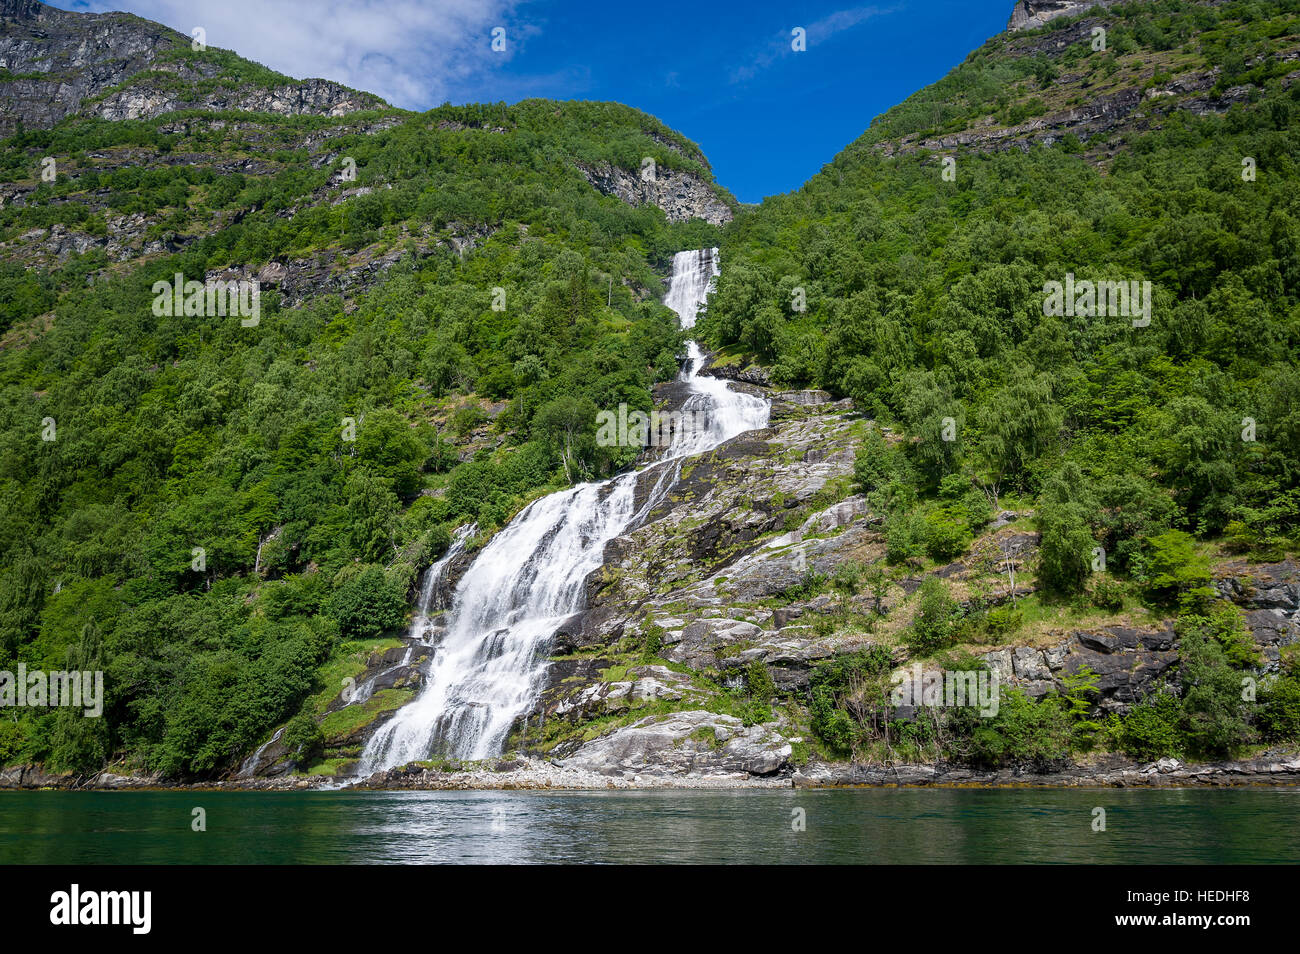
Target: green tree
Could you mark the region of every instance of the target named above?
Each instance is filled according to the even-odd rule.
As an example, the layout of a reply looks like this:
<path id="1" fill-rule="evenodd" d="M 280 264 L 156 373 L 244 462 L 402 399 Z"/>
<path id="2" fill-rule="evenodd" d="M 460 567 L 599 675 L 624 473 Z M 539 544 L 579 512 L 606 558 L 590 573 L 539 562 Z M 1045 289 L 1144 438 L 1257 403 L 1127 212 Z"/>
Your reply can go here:
<path id="1" fill-rule="evenodd" d="M 344 638 L 372 638 L 401 625 L 405 618 L 407 606 L 404 589 L 379 566 L 369 565 L 337 586 L 328 603 L 329 612 L 338 623 L 340 632 Z"/>
<path id="2" fill-rule="evenodd" d="M 83 707 L 61 706 L 56 710 L 51 738 L 50 763 L 52 767 L 70 770 L 82 774 L 88 774 L 100 770 L 107 760 L 109 752 L 110 728 L 104 712 L 86 715 L 92 704 L 85 697 L 85 677 L 95 678 L 98 673 L 101 687 L 105 662 L 102 635 L 97 624 L 91 620 L 82 630 L 79 641 L 67 650 L 65 668 L 67 672 L 80 674 L 83 679 Z"/>

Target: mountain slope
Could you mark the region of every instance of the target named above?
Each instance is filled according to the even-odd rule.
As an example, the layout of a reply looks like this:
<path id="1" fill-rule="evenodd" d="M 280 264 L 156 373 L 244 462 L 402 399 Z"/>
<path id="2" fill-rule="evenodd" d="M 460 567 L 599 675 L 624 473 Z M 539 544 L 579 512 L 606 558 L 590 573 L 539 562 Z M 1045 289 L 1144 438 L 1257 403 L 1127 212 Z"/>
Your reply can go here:
<path id="1" fill-rule="evenodd" d="M 854 507 L 880 523 L 867 548 L 813 563 L 792 609 L 806 618 L 810 602 L 866 617 L 822 624 L 826 636 L 865 639 L 893 655 L 826 664 L 806 695 L 812 736 L 827 754 L 892 760 L 901 751 L 998 765 L 1107 747 L 1145 758 L 1222 756 L 1271 739 L 1295 739 L 1300 724 L 1280 717 L 1300 692 L 1296 669 L 1297 599 L 1288 595 L 1271 617 L 1254 599 L 1268 577 L 1293 593 L 1300 526 L 1300 89 L 1294 78 L 1300 5 L 1289 0 L 1213 3 L 1158 0 L 1097 8 L 992 39 L 946 78 L 887 113 L 800 190 L 742 211 L 724 235 L 722 276 L 699 327 L 722 352 L 720 374 L 844 396 L 883 425 L 856 448 Z M 998 723 L 966 721 L 970 712 L 922 713 L 891 728 L 888 675 L 903 660 L 934 670 L 993 668 L 1043 700 Z M 885 604 L 831 595 L 840 568 L 856 563 L 884 573 Z M 785 629 L 744 636 L 743 649 L 768 647 L 767 660 L 790 659 Z M 1240 686 L 1280 675 L 1267 704 L 1243 700 Z M 1092 49 L 1093 27 L 1107 30 L 1109 49 Z M 718 585 L 737 585 L 730 567 Z M 1242 566 L 1242 555 L 1273 567 Z M 1077 714 L 1059 724 L 1060 705 Z"/>
<path id="2" fill-rule="evenodd" d="M 0 0 L 0 137 L 22 128 L 45 129 L 76 113 L 111 119 L 149 119 L 182 109 L 210 109 L 340 116 L 357 110 L 384 106 L 383 100 L 324 80 L 297 81 L 218 49 L 194 50 L 192 38 L 126 13 L 82 14 L 60 10 L 35 0 Z"/>
<path id="3" fill-rule="evenodd" d="M 1263 8 L 1251 3 L 1172 3 L 1165 0 L 1135 0 L 1122 4 L 1061 4 L 1062 10 L 1034 29 L 1014 16 L 1010 31 L 989 40 L 942 80 L 876 118 L 862 141 L 889 155 L 921 151 L 1026 149 L 1035 144 L 1078 143 L 1087 157 L 1103 162 L 1136 135 L 1165 126 L 1173 116 L 1223 114 L 1235 105 L 1251 103 L 1265 89 L 1292 89 L 1300 75 L 1300 40 L 1291 6 L 1284 4 Z"/>
<path id="4" fill-rule="evenodd" d="M 416 572 L 445 549 L 451 528 L 475 521 L 485 537 L 535 495 L 575 477 L 610 473 L 637 451 L 595 444 L 595 407 L 651 408 L 650 384 L 676 373 L 679 337 L 660 279 L 673 251 L 712 244 L 734 201 L 716 186 L 698 147 L 649 116 L 617 104 L 537 101 L 404 112 L 339 87 L 317 101 L 305 86 L 218 50 L 193 55 L 171 31 L 124 15 L 84 16 L 8 1 L 3 22 L 11 104 L 48 96 L 53 104 L 0 145 L 0 670 L 60 668 L 72 660 L 107 671 L 104 719 L 68 721 L 64 712 L 29 708 L 0 726 L 0 760 L 90 771 L 109 761 L 180 777 L 228 770 L 296 712 L 302 730 L 401 623 Z M 181 282 L 257 282 L 259 314 L 217 310 L 210 297 L 161 303 L 155 284 L 171 285 Z M 665 188 L 621 188 L 652 157 Z M 409 696 L 409 684 L 367 704 L 370 719 Z M 589 179 L 609 178 L 606 196 Z"/>
<path id="5" fill-rule="evenodd" d="M 557 632 L 546 692 L 511 734 L 512 749 L 599 773 L 897 781 L 899 762 L 947 762 L 1007 774 L 1097 757 L 1219 759 L 1300 738 L 1300 571 L 1294 559 L 1300 515 L 1300 227 L 1296 89 L 1287 58 L 1299 11 L 1293 0 L 1212 3 L 1154 0 L 1094 7 L 995 38 L 946 79 L 888 113 L 801 190 L 738 213 L 696 146 L 639 111 L 615 104 L 532 101 L 405 112 L 378 106 L 338 116 L 200 108 L 129 120 L 99 115 L 93 94 L 49 128 L 16 132 L 0 150 L 0 667 L 105 669 L 105 719 L 31 707 L 0 723 L 0 761 L 90 774 L 104 766 L 173 779 L 340 769 L 420 683 L 426 650 L 399 638 L 417 572 L 446 550 L 451 530 L 475 521 L 480 531 L 449 569 L 453 579 L 484 539 L 539 493 L 627 466 L 639 448 L 600 446 L 594 434 L 598 409 L 651 410 L 651 388 L 675 374 L 680 335 L 659 299 L 670 253 L 722 243 L 723 275 L 699 327 L 720 350 L 716 374 L 774 383 L 772 423 L 690 461 L 645 524 L 609 544 L 602 569 L 587 579 L 588 609 Z M 893 677 L 915 665 L 930 673 L 997 674 L 1006 688 L 1001 715 L 895 696 Z M 260 318 L 154 307 L 179 272 L 183 278 L 260 281 Z M 1052 310 L 1052 282 L 1077 292 L 1085 281 L 1125 283 L 1124 309 L 1095 314 L 1096 294 Z M 1212 73 L 1212 85 L 1152 99 L 1149 82 Z M 460 784 L 423 766 L 380 782 Z M 230 61 L 220 75 L 275 86 L 254 64 Z M 1104 129 L 1071 120 L 1096 91 L 1103 104 Z M 956 136 L 947 164 L 924 142 Z M 346 687 L 365 681 L 376 691 L 352 705 Z M 1090 49 L 1097 24 L 1117 45 Z M 844 763 L 890 764 L 890 775 Z"/>

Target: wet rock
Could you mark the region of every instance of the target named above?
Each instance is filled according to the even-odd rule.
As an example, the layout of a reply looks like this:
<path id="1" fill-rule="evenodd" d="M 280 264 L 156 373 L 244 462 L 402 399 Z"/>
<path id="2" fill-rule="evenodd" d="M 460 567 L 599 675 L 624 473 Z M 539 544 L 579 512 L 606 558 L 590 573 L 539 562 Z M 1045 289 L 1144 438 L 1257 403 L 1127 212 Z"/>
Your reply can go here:
<path id="1" fill-rule="evenodd" d="M 769 776 L 786 768 L 792 751 L 790 744 L 769 726 L 758 725 L 746 727 L 736 718 L 703 711 L 685 711 L 666 716 L 651 716 L 584 745 L 561 763 L 565 767 L 612 775 L 746 775 Z"/>
<path id="2" fill-rule="evenodd" d="M 701 374 L 706 376 L 763 387 L 768 387 L 770 382 L 766 371 L 760 367 L 751 367 L 743 368 L 736 365 L 724 365 L 722 366 L 712 366 L 702 369 Z M 779 400 L 776 396 L 773 396 L 774 401 Z"/>

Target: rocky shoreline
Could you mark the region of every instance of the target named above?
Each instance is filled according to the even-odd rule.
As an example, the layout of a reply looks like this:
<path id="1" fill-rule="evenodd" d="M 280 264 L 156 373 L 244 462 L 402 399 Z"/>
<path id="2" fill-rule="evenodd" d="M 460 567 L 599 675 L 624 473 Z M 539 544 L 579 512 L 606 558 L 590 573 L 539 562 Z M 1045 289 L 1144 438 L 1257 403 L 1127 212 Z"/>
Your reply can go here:
<path id="1" fill-rule="evenodd" d="M 351 778 L 324 776 L 289 776 L 173 784 L 159 778 L 105 773 L 88 780 L 49 774 L 31 766 L 0 770 L 0 790 L 66 790 L 265 791 L 350 790 L 373 791 L 418 790 L 524 790 L 559 791 L 669 789 L 803 789 L 917 787 L 958 788 L 1158 788 L 1300 786 L 1300 750 L 1270 750 L 1250 759 L 1202 763 L 1182 763 L 1172 758 L 1144 764 L 1111 754 L 1087 763 L 1068 763 L 1042 770 L 1022 766 L 989 771 L 955 765 L 931 764 L 865 765 L 817 762 L 766 777 L 747 774 L 606 774 L 536 759 L 519 759 L 447 771 L 413 765 L 380 773 L 360 783 Z"/>

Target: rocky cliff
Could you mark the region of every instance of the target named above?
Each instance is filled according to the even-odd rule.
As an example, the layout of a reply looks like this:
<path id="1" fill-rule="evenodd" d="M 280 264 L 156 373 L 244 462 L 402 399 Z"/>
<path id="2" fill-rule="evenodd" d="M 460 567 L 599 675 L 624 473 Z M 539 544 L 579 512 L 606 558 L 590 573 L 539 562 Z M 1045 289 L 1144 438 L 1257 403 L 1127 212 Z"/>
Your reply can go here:
<path id="1" fill-rule="evenodd" d="M 380 98 L 321 79 L 298 81 L 263 69 L 246 77 L 232 77 L 219 51 L 193 51 L 191 38 L 163 26 L 125 13 L 86 14 L 64 11 L 33 0 L 0 0 L 0 136 L 10 135 L 20 123 L 28 129 L 47 128 L 72 114 L 94 115 L 109 119 L 146 119 L 183 109 L 212 109 L 335 116 L 384 105 Z"/>
<path id="2" fill-rule="evenodd" d="M 608 163 L 580 164 L 579 168 L 590 183 L 604 194 L 615 196 L 630 205 L 653 205 L 663 210 L 670 222 L 682 222 L 694 219 L 702 219 L 712 224 L 721 225 L 733 219 L 733 211 L 709 183 L 690 173 L 661 167 L 652 172 L 636 173 Z"/>
<path id="3" fill-rule="evenodd" d="M 1258 96 L 1268 82 L 1292 89 L 1300 76 L 1300 45 L 1285 31 L 1269 40 L 1267 50 L 1236 65 L 1236 76 L 1225 74 L 1222 59 L 1196 43 L 1180 45 L 1178 24 L 1153 28 L 1142 3 L 1120 4 L 1112 0 L 1023 0 L 1014 7 L 1007 33 L 993 38 L 943 81 L 877 120 L 868 134 L 872 147 L 889 156 L 929 151 L 952 155 L 1023 150 L 1077 140 L 1089 158 L 1102 165 L 1119 153 L 1130 137 L 1163 127 L 1176 113 L 1221 114 Z M 1132 42 L 1134 35 L 1159 35 L 1152 48 Z M 1052 29 L 1034 32 L 1035 28 L 1055 23 Z"/>
<path id="4" fill-rule="evenodd" d="M 1019 0 L 1014 8 L 1007 27 L 1009 32 L 1032 29 L 1042 26 L 1059 17 L 1077 14 L 1096 7 L 1113 5 L 1123 0 Z"/>

